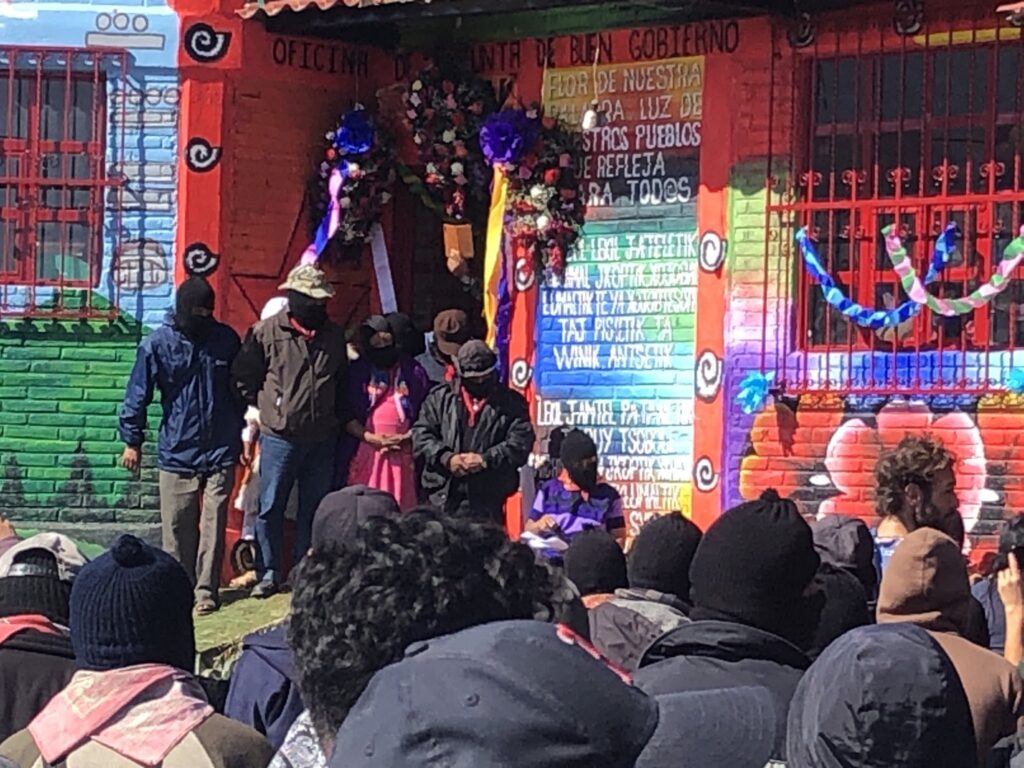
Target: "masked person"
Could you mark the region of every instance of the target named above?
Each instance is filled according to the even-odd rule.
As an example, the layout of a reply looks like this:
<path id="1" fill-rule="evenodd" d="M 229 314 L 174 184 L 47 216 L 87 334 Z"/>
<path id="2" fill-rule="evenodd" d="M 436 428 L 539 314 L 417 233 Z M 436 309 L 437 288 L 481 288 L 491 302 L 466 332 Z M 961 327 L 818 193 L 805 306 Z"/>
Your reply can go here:
<path id="1" fill-rule="evenodd" d="M 202 277 L 190 277 L 178 287 L 174 313 L 140 343 L 120 414 L 120 436 L 126 446 L 120 463 L 135 474 L 139 471 L 148 411 L 155 389 L 161 393 L 162 411 L 157 451 L 163 548 L 183 565 L 195 588 L 196 609 L 200 613 L 214 612 L 219 607 L 219 581 L 227 510 L 240 451 L 244 409 L 231 385 L 229 373 L 240 347 L 239 337 L 230 327 L 214 320 L 215 293 Z"/>
<path id="2" fill-rule="evenodd" d="M 261 599 L 277 592 L 283 577 L 282 547 L 285 511 L 293 486 L 299 485 L 294 559 L 296 563 L 309 547 L 313 515 L 322 498 L 330 491 L 335 471 L 335 450 L 340 428 L 350 420 L 347 414 L 348 361 L 345 331 L 327 317 L 327 301 L 335 293 L 322 270 L 311 265 L 299 265 L 279 288 L 287 293 L 288 307 L 277 314 L 259 322 L 249 331 L 233 370 L 236 384 L 245 404 L 258 408 L 260 425 L 260 510 L 256 523 L 258 583 L 251 594 Z"/>
<path id="3" fill-rule="evenodd" d="M 437 387 L 426 398 L 413 431 L 414 453 L 423 461 L 422 486 L 434 506 L 454 514 L 488 519 L 500 525 L 504 523 L 504 503 L 519 487 L 519 470 L 525 465 L 533 446 L 535 438 L 525 398 L 498 382 L 496 355 L 484 342 L 475 340 L 464 343 L 458 350 L 455 360 L 457 375 L 453 381 Z"/>
<path id="4" fill-rule="evenodd" d="M 352 416 L 341 442 L 340 461 L 342 483 L 367 486 L 392 494 L 406 512 L 417 504 L 415 468 L 411 442 L 411 428 L 431 387 L 424 369 L 404 352 L 404 346 L 399 344 L 400 330 L 383 316 L 373 314 L 360 327 L 361 356 L 351 367 L 348 391 L 349 411 Z"/>
<path id="5" fill-rule="evenodd" d="M 554 537 L 568 544 L 580 533 L 591 528 L 602 528 L 608 531 L 621 546 L 625 541 L 625 521 L 621 496 L 612 486 L 599 481 L 597 448 L 592 438 L 581 430 L 572 430 L 565 435 L 561 442 L 559 455 L 562 468 L 559 475 L 541 485 L 525 526 L 526 532 L 546 538 Z M 547 549 L 543 552 L 550 557 L 560 557 L 557 550 Z"/>

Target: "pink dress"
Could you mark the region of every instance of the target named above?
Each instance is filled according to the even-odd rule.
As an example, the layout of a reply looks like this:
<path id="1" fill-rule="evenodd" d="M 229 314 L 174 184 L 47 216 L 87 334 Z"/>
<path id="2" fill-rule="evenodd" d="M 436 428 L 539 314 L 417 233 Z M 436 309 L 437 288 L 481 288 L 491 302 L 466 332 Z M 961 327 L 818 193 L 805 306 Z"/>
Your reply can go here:
<path id="1" fill-rule="evenodd" d="M 411 445 L 407 442 L 399 450 L 386 453 L 380 452 L 367 443 L 361 441 L 350 465 L 348 481 L 350 485 L 362 484 L 393 494 L 404 512 L 416 507 L 417 501 L 414 461 Z M 412 425 L 400 407 L 393 389 L 389 389 L 371 409 L 365 424 L 366 431 L 382 435 L 397 435 L 409 432 Z"/>

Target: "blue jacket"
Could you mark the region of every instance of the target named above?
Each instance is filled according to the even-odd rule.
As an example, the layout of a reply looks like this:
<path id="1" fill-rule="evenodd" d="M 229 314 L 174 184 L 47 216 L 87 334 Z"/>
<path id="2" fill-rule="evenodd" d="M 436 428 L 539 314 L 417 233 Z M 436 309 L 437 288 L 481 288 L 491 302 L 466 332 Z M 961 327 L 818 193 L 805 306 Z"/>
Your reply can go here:
<path id="1" fill-rule="evenodd" d="M 159 430 L 157 464 L 160 469 L 177 474 L 205 473 L 234 465 L 239 458 L 243 407 L 232 386 L 231 365 L 240 348 L 240 338 L 230 327 L 216 321 L 205 343 L 197 346 L 173 325 L 173 317 L 169 315 L 163 324 L 141 342 L 127 388 L 120 416 L 120 437 L 126 445 L 137 447 L 143 445 L 147 411 L 155 389 L 160 391 L 163 413 Z"/>

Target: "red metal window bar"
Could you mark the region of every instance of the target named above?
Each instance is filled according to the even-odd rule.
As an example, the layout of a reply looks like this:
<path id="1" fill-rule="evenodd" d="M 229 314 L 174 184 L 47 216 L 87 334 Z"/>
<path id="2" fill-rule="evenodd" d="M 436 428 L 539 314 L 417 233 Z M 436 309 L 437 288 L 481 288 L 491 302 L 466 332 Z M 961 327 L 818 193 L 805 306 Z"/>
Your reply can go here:
<path id="1" fill-rule="evenodd" d="M 93 290 L 100 286 L 104 249 L 114 253 L 121 234 L 119 158 L 107 155 L 111 145 L 119 156 L 124 146 L 124 120 L 114 115 L 112 136 L 107 117 L 108 104 L 126 104 L 115 92 L 126 87 L 127 55 L 119 50 L 0 47 L 0 316 L 88 317 L 113 315 L 117 301 L 98 300 Z"/>
<path id="2" fill-rule="evenodd" d="M 774 371 L 787 392 L 977 394 L 997 388 L 1016 349 L 1024 353 L 1024 273 L 1016 272 L 1011 285 L 991 303 L 966 315 L 945 318 L 926 309 L 897 329 L 871 330 L 851 323 L 824 300 L 820 287 L 807 275 L 792 237 L 799 226 L 809 226 L 826 269 L 852 300 L 868 308 L 893 307 L 906 299 L 884 249 L 882 227 L 896 223 L 919 274 L 924 277 L 935 239 L 949 220 L 961 230 L 953 260 L 929 291 L 941 297 L 961 297 L 988 281 L 1005 248 L 1020 229 L 1024 197 L 1024 36 L 1001 16 L 944 19 L 905 37 L 882 24 L 858 28 L 848 13 L 830 28 L 818 30 L 811 45 L 793 50 L 778 33 L 772 77 L 773 98 L 792 105 L 788 115 L 773 115 L 769 163 L 762 369 Z M 771 329 L 782 327 L 786 336 L 776 343 Z"/>

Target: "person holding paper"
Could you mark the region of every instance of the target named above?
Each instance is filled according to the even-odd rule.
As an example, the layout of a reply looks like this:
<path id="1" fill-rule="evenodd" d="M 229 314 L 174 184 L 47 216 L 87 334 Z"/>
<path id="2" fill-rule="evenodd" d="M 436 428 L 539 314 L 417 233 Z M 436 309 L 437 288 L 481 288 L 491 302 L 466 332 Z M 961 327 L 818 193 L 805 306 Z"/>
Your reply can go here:
<path id="1" fill-rule="evenodd" d="M 626 530 L 622 499 L 618 491 L 610 485 L 599 481 L 597 448 L 592 438 L 581 430 L 573 430 L 564 435 L 560 448 L 560 461 L 562 468 L 558 476 L 544 483 L 539 490 L 525 526 L 526 533 L 552 540 L 552 545 L 543 551 L 550 557 L 561 557 L 560 552 L 565 548 L 555 545 L 555 541 L 567 542 L 583 531 L 593 528 L 602 528 L 611 533 L 621 547 L 624 543 Z"/>

